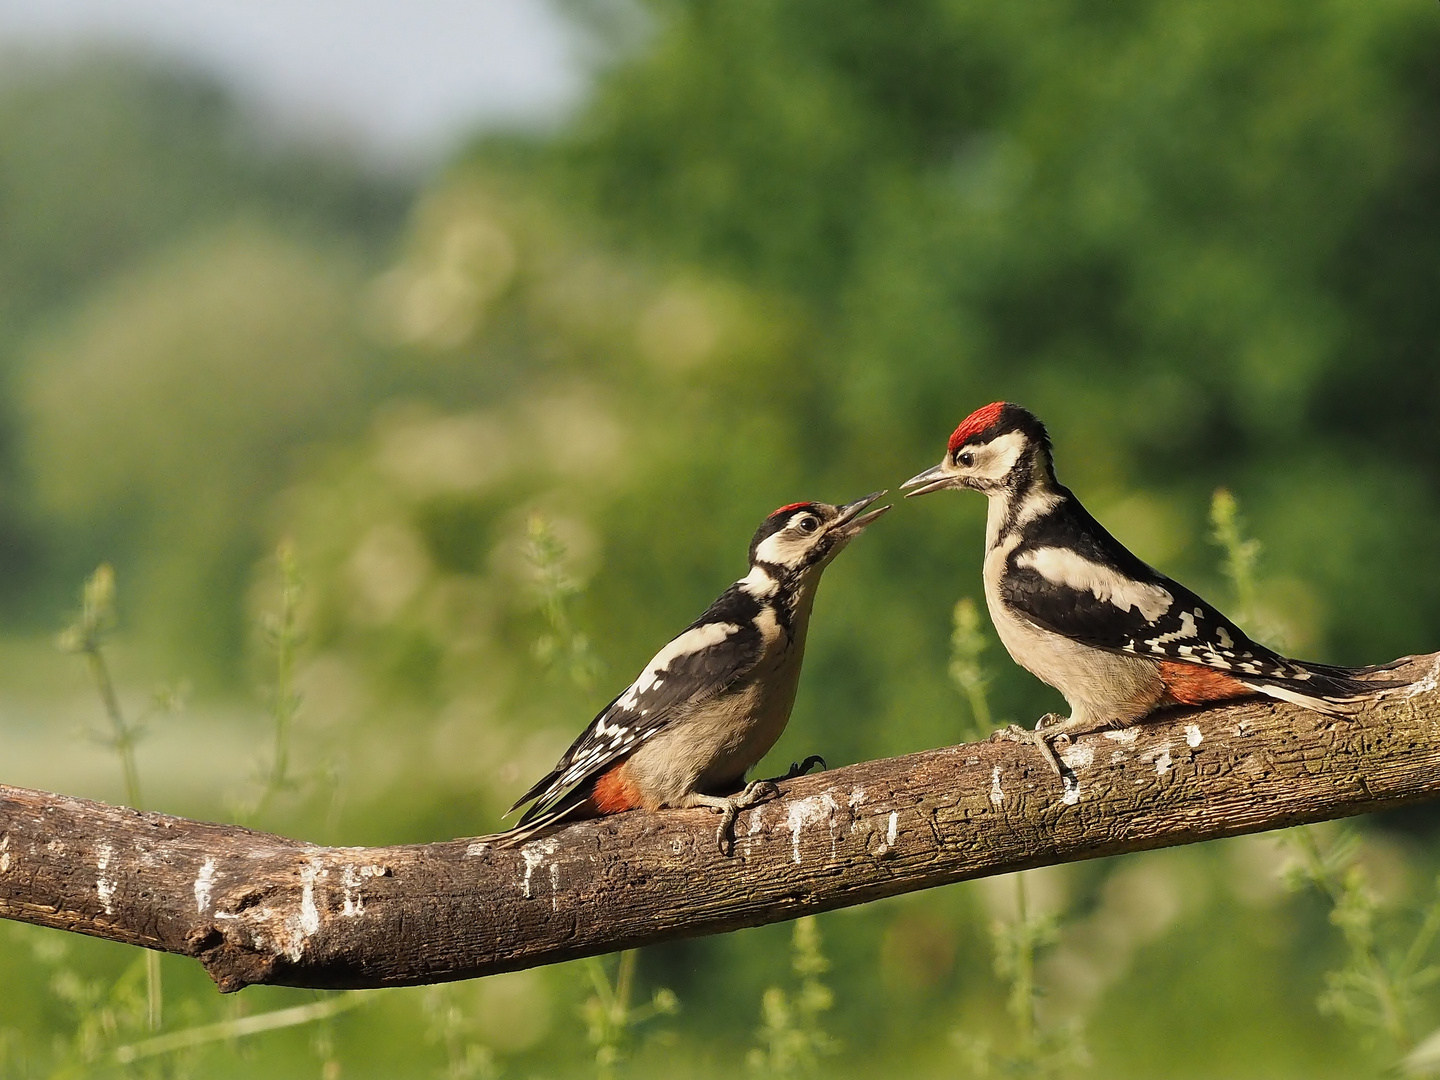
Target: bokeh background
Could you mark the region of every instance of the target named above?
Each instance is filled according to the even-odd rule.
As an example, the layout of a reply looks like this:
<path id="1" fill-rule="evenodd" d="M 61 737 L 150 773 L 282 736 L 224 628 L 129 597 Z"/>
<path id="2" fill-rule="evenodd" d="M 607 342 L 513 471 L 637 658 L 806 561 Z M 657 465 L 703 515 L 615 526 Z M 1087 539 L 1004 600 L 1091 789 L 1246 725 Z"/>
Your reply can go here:
<path id="1" fill-rule="evenodd" d="M 0 18 L 0 419 L 0 781 L 119 802 L 127 793 L 85 663 L 55 646 L 97 564 L 115 567 L 118 624 L 105 649 L 131 723 L 148 716 L 136 754 L 146 807 L 347 845 L 414 842 L 482 833 L 652 652 L 740 573 L 750 531 L 774 505 L 888 488 L 935 461 L 959 418 L 995 398 L 1024 402 L 1050 423 L 1062 479 L 1138 554 L 1219 601 L 1236 601 L 1207 517 L 1215 488 L 1232 490 L 1261 553 L 1247 614 L 1267 638 L 1312 659 L 1361 664 L 1440 647 L 1440 9 L 1426 0 L 906 0 L 664 0 L 498 5 L 302 5 L 313 29 L 230 27 L 220 3 L 120 28 L 62 4 L 99 44 L 17 4 Z M 1420 915 L 1435 904 L 1436 818 L 1418 812 L 1362 820 L 1349 847 L 1320 830 L 1340 893 L 1285 885 L 1294 838 L 1241 839 L 1025 874 L 1027 913 L 1057 920 L 1035 932 L 1033 993 L 1003 961 L 1018 918 L 1010 879 L 951 887 L 819 917 L 798 935 L 785 925 L 645 950 L 633 959 L 632 1011 L 606 1028 L 617 964 L 575 964 L 443 988 L 374 994 L 326 1020 L 114 1065 L 113 1048 L 149 1039 L 139 953 L 50 931 L 0 924 L 0 1076 L 734 1076 L 1357 1077 L 1388 1070 L 1440 1023 L 1420 961 L 1398 1026 L 1342 1002 L 1345 978 L 1427 944 Z M 954 603 L 979 594 L 983 500 L 954 494 L 900 506 L 828 571 L 793 722 L 766 766 L 821 752 L 832 765 L 952 743 L 977 732 L 973 710 L 948 673 Z M 163 960 L 163 1033 L 330 999 L 261 987 L 221 1000 L 194 964 Z M 301 578 L 288 773 L 273 775 L 282 544 Z M 994 641 L 981 655 L 993 719 L 1029 722 L 1062 701 L 1012 665 Z M 184 690 L 179 711 L 148 705 L 160 685 Z M 1037 1027 L 1006 1006 L 1019 987 Z"/>

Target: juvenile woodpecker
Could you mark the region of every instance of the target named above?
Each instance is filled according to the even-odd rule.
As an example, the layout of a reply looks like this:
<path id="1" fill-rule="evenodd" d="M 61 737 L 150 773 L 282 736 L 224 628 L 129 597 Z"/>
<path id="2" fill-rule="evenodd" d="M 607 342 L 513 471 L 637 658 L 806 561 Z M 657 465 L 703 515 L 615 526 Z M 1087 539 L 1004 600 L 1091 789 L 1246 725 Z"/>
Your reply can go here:
<path id="1" fill-rule="evenodd" d="M 1140 560 L 1111 535 L 1055 477 L 1050 439 L 1041 420 L 1017 405 L 997 401 L 971 414 L 953 431 L 944 460 L 901 485 L 912 496 L 952 488 L 971 488 L 989 497 L 982 582 L 987 606 L 1000 640 L 1017 663 L 1062 693 L 1072 710 L 1069 720 L 1046 716 L 1032 733 L 1013 727 L 1007 736 L 1034 741 L 1056 772 L 1063 772 L 1050 741 L 1090 729 L 1129 726 L 1165 706 L 1191 706 L 1262 694 L 1327 714 L 1344 714 L 1365 696 L 1397 684 L 1361 681 L 1355 677 L 1376 668 L 1345 668 L 1286 658 L 1252 641 L 1230 619 L 1192 592 Z"/>
<path id="2" fill-rule="evenodd" d="M 749 545 L 749 573 L 728 587 L 707 610 L 653 657 L 632 684 L 607 705 L 556 763 L 509 811 L 531 802 L 516 827 L 498 838 L 509 846 L 563 820 L 643 809 L 709 807 L 723 814 L 716 841 L 726 853 L 735 814 L 779 793 L 770 779 L 743 785 L 745 775 L 772 747 L 787 724 L 794 703 L 813 601 L 823 570 L 853 538 L 890 508 L 886 506 L 863 513 L 885 493 L 877 492 L 842 506 L 808 502 L 779 507 L 763 521 Z M 799 775 L 821 759 L 815 756 L 792 768 L 790 776 Z"/>

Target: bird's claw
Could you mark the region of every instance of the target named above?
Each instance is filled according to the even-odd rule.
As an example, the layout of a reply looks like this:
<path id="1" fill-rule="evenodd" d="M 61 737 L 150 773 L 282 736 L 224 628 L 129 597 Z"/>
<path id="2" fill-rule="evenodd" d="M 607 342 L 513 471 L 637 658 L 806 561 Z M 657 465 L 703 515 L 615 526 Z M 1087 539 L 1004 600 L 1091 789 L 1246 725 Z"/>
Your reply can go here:
<path id="1" fill-rule="evenodd" d="M 1066 769 L 1055 750 L 1052 741 L 1064 740 L 1065 745 L 1069 745 L 1070 737 L 1062 732 L 1049 737 L 1043 729 L 1048 720 L 1059 719 L 1052 714 L 1048 714 L 1039 721 L 1033 730 L 1012 723 L 994 732 L 990 737 L 991 741 L 1007 741 L 1034 746 L 1055 774 L 1064 781 Z"/>
<path id="2" fill-rule="evenodd" d="M 792 763 L 789 770 L 780 780 L 789 780 L 805 776 L 817 765 L 823 772 L 827 767 L 825 759 L 819 755 L 809 755 L 798 763 Z"/>
<path id="3" fill-rule="evenodd" d="M 735 840 L 733 826 L 740 810 L 749 808 L 779 796 L 779 789 L 772 780 L 757 780 L 750 783 L 742 792 L 726 801 L 721 809 L 722 817 L 716 835 L 717 845 L 721 854 L 728 857 L 733 853 Z"/>

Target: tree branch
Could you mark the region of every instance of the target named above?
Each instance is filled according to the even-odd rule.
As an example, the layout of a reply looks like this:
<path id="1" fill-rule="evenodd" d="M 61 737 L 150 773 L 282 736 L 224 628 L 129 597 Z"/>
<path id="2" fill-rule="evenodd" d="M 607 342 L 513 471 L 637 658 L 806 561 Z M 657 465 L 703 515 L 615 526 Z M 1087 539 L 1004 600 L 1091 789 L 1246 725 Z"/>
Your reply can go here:
<path id="1" fill-rule="evenodd" d="M 1264 700 L 1163 718 L 1126 730 L 1083 736 L 1063 754 L 1079 782 L 1064 788 L 1032 748 L 1003 742 L 962 745 L 848 767 L 787 783 L 782 798 L 740 816 L 734 857 L 715 851 L 715 816 L 704 810 L 630 814 L 580 823 L 514 850 L 477 840 L 381 848 L 326 848 L 224 825 L 203 823 L 0 785 L 0 916 L 196 957 L 225 992 L 257 982 L 336 989 L 421 984 L 519 969 L 662 941 L 764 924 L 952 882 L 1033 867 L 1289 826 L 1422 801 L 1440 794 L 1440 654 L 1409 659 L 1393 676 L 1414 680 L 1344 721 Z"/>

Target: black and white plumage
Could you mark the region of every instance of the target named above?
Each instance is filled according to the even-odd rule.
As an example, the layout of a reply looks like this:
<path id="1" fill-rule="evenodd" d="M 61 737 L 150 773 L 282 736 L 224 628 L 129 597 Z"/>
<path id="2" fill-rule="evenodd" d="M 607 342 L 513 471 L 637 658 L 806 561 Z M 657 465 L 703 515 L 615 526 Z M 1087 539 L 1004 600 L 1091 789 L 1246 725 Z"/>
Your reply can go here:
<path id="1" fill-rule="evenodd" d="M 511 809 L 531 803 L 516 827 L 498 838 L 511 845 L 566 819 L 629 810 L 708 806 L 723 813 L 719 837 L 723 851 L 735 812 L 774 794 L 773 784 L 762 780 L 742 790 L 745 773 L 773 746 L 787 723 L 795 699 L 812 603 L 823 570 L 854 537 L 890 507 L 865 512 L 884 492 L 878 492 L 847 504 L 799 503 L 780 508 L 767 517 L 750 541 L 750 572 L 727 588 L 705 612 L 655 655 L 632 683 L 603 709 L 556 763 Z"/>
<path id="2" fill-rule="evenodd" d="M 952 434 L 943 462 L 903 484 L 912 496 L 954 487 L 976 489 L 989 497 L 983 577 L 987 606 L 1001 641 L 1019 664 L 1063 693 L 1073 712 L 1069 720 L 1044 728 L 1046 738 L 1100 727 L 1129 725 L 1165 705 L 1195 705 L 1260 693 L 1324 713 L 1344 713 L 1365 697 L 1395 684 L 1359 680 L 1374 668 L 1343 668 L 1286 658 L 1252 641 L 1233 621 L 1191 591 L 1144 563 L 1111 535 L 1055 477 L 1050 440 L 1042 422 L 1021 407 L 999 401 L 968 416 Z"/>

